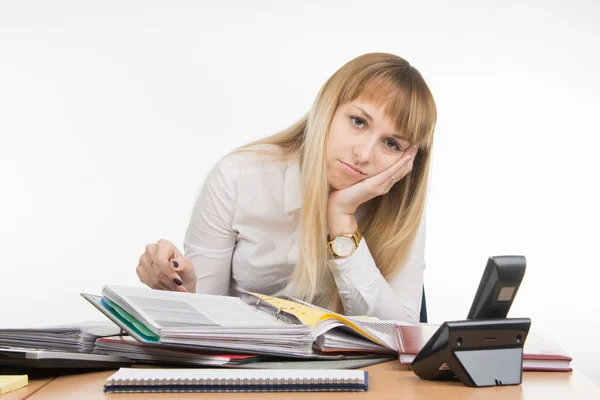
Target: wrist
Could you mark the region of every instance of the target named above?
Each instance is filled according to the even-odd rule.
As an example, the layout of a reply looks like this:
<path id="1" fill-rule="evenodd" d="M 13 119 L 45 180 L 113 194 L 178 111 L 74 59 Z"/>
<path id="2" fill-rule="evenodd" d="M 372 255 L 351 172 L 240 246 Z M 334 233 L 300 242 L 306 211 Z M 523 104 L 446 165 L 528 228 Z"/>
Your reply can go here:
<path id="1" fill-rule="evenodd" d="M 353 205 L 353 204 L 342 197 L 340 197 L 341 192 L 338 189 L 334 192 L 329 194 L 329 198 L 327 202 L 327 210 L 331 213 L 354 214 L 358 206 Z"/>
<path id="2" fill-rule="evenodd" d="M 334 258 L 343 258 L 350 257 L 357 249 L 362 238 L 362 234 L 355 218 L 354 214 L 340 213 L 329 213 L 329 234 L 327 240 L 327 244 L 330 252 Z"/>
<path id="3" fill-rule="evenodd" d="M 329 235 L 331 239 L 340 234 L 350 234 L 356 231 L 358 225 L 355 217 L 353 213 L 347 213 L 335 208 L 330 208 L 328 211 L 328 221 Z"/>

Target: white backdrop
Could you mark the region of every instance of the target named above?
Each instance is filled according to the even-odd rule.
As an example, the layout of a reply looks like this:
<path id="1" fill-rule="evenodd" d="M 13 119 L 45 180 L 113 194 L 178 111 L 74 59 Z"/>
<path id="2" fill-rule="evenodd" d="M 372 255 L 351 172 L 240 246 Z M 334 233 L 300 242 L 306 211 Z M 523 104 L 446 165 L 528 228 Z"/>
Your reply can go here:
<path id="1" fill-rule="evenodd" d="M 527 273 L 509 316 L 531 316 L 533 330 L 546 332 L 574 357 L 574 367 L 600 384 L 597 341 L 600 315 L 597 280 L 600 215 L 598 205 L 600 77 L 600 3 L 593 1 L 488 1 L 421 2 L 377 1 L 210 1 L 89 1 L 3 1 L 0 5 L 0 258 L 0 327 L 14 327 L 104 319 L 79 293 L 98 293 L 104 284 L 138 285 L 135 267 L 145 245 L 164 236 L 181 246 L 193 202 L 205 173 L 218 158 L 237 146 L 287 127 L 307 111 L 323 82 L 348 60 L 366 52 L 383 51 L 401 55 L 421 71 L 435 96 L 439 112 L 429 197 L 426 284 L 431 322 L 465 318 L 489 255 L 522 254 L 528 258 Z"/>

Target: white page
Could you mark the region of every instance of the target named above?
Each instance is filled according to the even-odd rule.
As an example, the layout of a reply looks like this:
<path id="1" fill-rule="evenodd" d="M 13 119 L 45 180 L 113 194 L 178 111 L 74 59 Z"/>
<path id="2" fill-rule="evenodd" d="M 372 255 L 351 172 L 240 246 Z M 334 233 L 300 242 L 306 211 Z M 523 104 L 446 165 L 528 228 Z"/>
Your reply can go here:
<path id="1" fill-rule="evenodd" d="M 387 350 L 386 348 L 375 343 L 365 338 L 357 336 L 352 333 L 339 330 L 330 331 L 321 336 L 317 339 L 317 343 L 326 349 L 328 348 L 355 349 L 378 351 Z"/>
<path id="2" fill-rule="evenodd" d="M 137 314 L 153 328 L 158 335 L 161 329 L 213 327 L 263 327 L 288 326 L 288 324 L 278 320 L 269 314 L 259 311 L 243 302 L 241 299 L 233 297 L 162 291 L 149 289 L 119 286 L 106 286 L 103 295 L 121 306 L 133 315 Z M 135 310 L 127 309 L 123 303 L 129 303 Z"/>
<path id="3" fill-rule="evenodd" d="M 207 347 L 222 350 L 241 350 L 249 352 L 287 355 L 310 356 L 314 339 L 310 326 L 301 324 L 288 324 L 277 319 L 272 315 L 247 304 L 235 297 L 161 291 L 144 288 L 117 286 L 105 286 L 103 290 L 103 295 L 123 308 L 158 335 L 161 343 L 199 347 Z"/>

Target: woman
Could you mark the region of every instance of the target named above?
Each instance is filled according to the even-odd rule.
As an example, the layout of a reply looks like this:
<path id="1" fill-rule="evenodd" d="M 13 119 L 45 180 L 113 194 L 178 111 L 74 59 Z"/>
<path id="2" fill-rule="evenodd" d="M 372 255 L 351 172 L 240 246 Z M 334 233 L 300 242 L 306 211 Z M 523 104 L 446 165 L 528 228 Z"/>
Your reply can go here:
<path id="1" fill-rule="evenodd" d="M 436 118 L 436 104 L 421 74 L 402 58 L 386 53 L 373 53 L 360 56 L 345 64 L 324 84 L 308 114 L 291 127 L 279 133 L 242 147 L 220 160 L 209 173 L 194 208 L 184 242 L 185 256 L 171 243 L 163 239 L 147 246 L 137 268 L 139 279 L 151 288 L 236 296 L 244 290 L 276 296 L 286 294 L 350 315 L 363 315 L 418 323 L 424 267 L 424 210 L 431 149 Z"/>

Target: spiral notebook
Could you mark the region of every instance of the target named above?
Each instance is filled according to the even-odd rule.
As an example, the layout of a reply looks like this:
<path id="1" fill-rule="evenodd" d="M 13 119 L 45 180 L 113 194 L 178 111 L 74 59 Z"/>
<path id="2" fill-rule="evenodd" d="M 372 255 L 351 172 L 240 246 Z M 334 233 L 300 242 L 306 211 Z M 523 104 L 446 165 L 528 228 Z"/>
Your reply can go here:
<path id="1" fill-rule="evenodd" d="M 192 369 L 170 369 L 122 368 L 106 380 L 103 391 L 107 393 L 158 392 L 256 392 L 345 391 L 368 391 L 368 371 L 356 370 L 326 370 L 322 369 L 308 370 L 285 369 L 279 370 L 252 370 Z"/>

